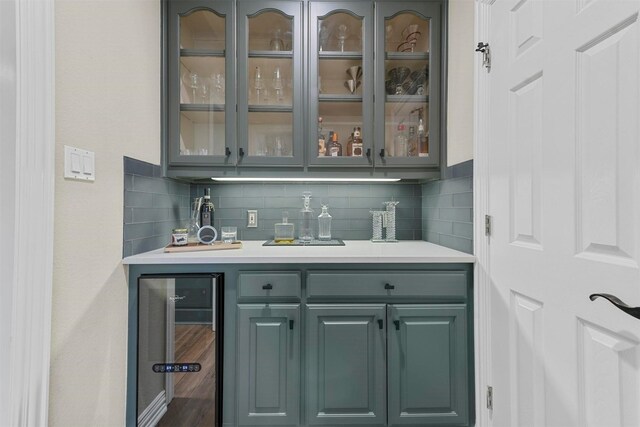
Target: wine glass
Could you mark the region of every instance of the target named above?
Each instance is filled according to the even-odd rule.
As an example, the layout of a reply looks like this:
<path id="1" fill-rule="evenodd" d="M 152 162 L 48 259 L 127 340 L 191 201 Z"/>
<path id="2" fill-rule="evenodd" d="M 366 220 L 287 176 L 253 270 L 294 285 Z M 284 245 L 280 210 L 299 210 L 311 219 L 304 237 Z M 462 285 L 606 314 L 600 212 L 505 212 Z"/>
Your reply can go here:
<path id="1" fill-rule="evenodd" d="M 201 77 L 195 72 L 186 71 L 183 75 L 183 82 L 187 87 L 191 88 L 192 92 L 191 102 L 196 104 L 196 94 L 200 86 Z"/>
<path id="2" fill-rule="evenodd" d="M 283 99 L 284 90 L 283 83 L 281 76 L 280 68 L 277 66 L 274 72 L 274 77 L 272 82 L 272 86 L 275 92 L 276 103 L 282 103 Z"/>
<path id="3" fill-rule="evenodd" d="M 345 42 L 346 39 L 348 34 L 348 27 L 344 24 L 342 24 L 338 26 L 338 29 L 337 35 L 339 51 L 344 52 Z"/>
<path id="4" fill-rule="evenodd" d="M 326 44 L 329 37 L 330 33 L 327 27 L 323 22 L 320 26 L 319 31 L 319 51 L 321 52 L 326 48 Z"/>
<path id="5" fill-rule="evenodd" d="M 213 90 L 213 97 L 215 102 L 220 103 L 224 103 L 225 87 L 225 83 L 224 74 L 219 73 L 211 74 L 211 78 Z"/>
<path id="6" fill-rule="evenodd" d="M 201 104 L 206 104 L 210 102 L 210 80 L 206 78 L 200 78 L 199 81 L 198 91 L 201 99 Z"/>
<path id="7" fill-rule="evenodd" d="M 265 85 L 263 80 L 261 76 L 261 70 L 259 66 L 256 66 L 254 77 L 254 88 L 256 95 L 256 103 L 260 103 L 261 98 L 261 94 L 265 89 Z"/>

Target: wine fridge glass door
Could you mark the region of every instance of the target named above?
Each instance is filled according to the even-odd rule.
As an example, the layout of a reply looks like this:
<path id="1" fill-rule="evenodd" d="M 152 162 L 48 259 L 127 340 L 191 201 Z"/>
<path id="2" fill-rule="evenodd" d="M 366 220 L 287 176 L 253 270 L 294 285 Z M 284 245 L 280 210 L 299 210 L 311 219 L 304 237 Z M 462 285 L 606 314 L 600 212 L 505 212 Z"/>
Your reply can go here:
<path id="1" fill-rule="evenodd" d="M 185 274 L 181 275 L 165 275 L 141 276 L 138 283 L 137 410 L 137 425 L 142 427 L 153 426 L 191 426 L 196 425 L 221 426 L 221 407 L 222 315 L 222 274 Z"/>

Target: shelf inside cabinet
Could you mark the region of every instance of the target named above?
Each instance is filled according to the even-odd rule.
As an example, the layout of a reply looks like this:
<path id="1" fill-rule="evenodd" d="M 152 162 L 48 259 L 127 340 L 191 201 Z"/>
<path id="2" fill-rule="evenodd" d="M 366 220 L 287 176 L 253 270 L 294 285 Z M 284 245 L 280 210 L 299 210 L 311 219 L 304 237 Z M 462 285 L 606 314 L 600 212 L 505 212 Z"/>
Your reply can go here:
<path id="1" fill-rule="evenodd" d="M 225 57 L 225 50 L 220 50 L 198 49 L 180 49 L 180 56 L 183 57 Z"/>
<path id="2" fill-rule="evenodd" d="M 429 52 L 386 52 L 386 59 L 389 60 L 429 60 Z"/>
<path id="3" fill-rule="evenodd" d="M 180 104 L 180 111 L 200 111 L 205 112 L 209 111 L 224 112 L 225 110 L 225 104 L 186 104 L 182 103 L 184 104 Z"/>
<path id="4" fill-rule="evenodd" d="M 358 60 L 362 60 L 363 56 L 362 52 L 351 52 L 329 51 L 319 51 L 318 54 L 319 59 L 337 59 Z"/>
<path id="5" fill-rule="evenodd" d="M 428 103 L 429 97 L 425 95 L 386 95 L 386 102 L 391 103 Z"/>
<path id="6" fill-rule="evenodd" d="M 279 113 L 290 112 L 294 111 L 291 105 L 248 105 L 248 112 L 270 112 Z"/>
<path id="7" fill-rule="evenodd" d="M 248 51 L 248 57 L 251 58 L 293 58 L 293 51 L 278 51 L 260 50 Z"/>
<path id="8" fill-rule="evenodd" d="M 363 98 L 361 95 L 354 95 L 346 94 L 348 95 L 340 94 L 319 94 L 318 100 L 322 102 L 362 102 Z"/>

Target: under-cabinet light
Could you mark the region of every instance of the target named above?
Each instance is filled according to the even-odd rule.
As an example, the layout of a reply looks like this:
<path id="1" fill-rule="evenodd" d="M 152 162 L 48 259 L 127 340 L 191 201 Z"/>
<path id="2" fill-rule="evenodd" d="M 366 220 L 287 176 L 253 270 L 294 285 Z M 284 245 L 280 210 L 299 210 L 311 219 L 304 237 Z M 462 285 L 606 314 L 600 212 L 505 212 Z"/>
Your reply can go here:
<path id="1" fill-rule="evenodd" d="M 396 182 L 400 181 L 400 178 L 320 178 L 316 177 L 302 178 L 266 177 L 262 178 L 246 177 L 211 177 L 212 180 L 220 182 Z"/>

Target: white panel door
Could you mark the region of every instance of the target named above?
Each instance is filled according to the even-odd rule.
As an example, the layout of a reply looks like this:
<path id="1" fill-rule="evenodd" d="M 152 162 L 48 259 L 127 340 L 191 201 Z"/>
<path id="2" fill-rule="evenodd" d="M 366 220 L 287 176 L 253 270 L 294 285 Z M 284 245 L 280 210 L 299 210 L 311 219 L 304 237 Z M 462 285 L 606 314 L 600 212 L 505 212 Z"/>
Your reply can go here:
<path id="1" fill-rule="evenodd" d="M 487 158 L 489 213 L 492 217 L 492 232 L 489 242 L 491 361 L 489 384 L 493 386 L 493 411 L 488 414 L 493 426 L 640 426 L 640 321 L 622 312 L 602 298 L 591 303 L 588 295 L 599 292 L 614 294 L 632 306 L 640 306 L 640 1 L 586 0 L 496 0 L 490 4 L 488 32 L 492 63 L 489 78 Z"/>

